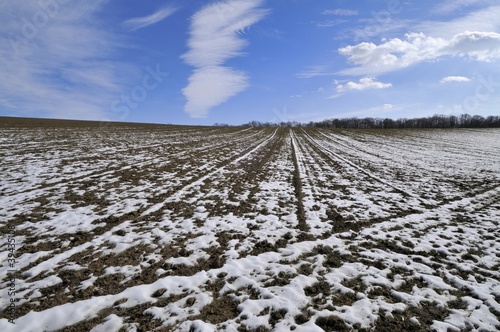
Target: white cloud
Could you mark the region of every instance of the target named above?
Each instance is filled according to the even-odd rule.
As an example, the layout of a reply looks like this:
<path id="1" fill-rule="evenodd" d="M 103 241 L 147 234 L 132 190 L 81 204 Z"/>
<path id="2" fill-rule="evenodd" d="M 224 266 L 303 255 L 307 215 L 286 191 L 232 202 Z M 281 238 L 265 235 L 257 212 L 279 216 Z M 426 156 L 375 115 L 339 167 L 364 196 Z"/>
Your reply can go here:
<path id="1" fill-rule="evenodd" d="M 242 55 L 241 51 L 247 42 L 240 37 L 246 29 L 263 18 L 267 11 L 257 8 L 264 1 L 260 0 L 253 1 L 251 0 L 228 0 L 207 5 L 192 17 L 190 36 L 188 43 L 190 50 L 181 57 L 188 63 L 195 67 L 199 67 L 220 65 L 230 58 L 237 56 Z"/>
<path id="2" fill-rule="evenodd" d="M 45 6 L 48 2 L 32 0 L 24 1 L 6 1 L 0 3 L 0 67 L 2 71 L 0 78 L 0 107 L 10 110 L 24 116 L 44 116 L 60 118 L 89 119 L 109 119 L 113 117 L 110 107 L 111 101 L 118 96 L 126 79 L 125 75 L 135 69 L 123 63 L 112 61 L 113 53 L 125 44 L 123 40 L 103 29 L 97 15 L 106 1 L 91 1 L 77 0 L 69 2 L 53 1 L 50 6 Z"/>
<path id="3" fill-rule="evenodd" d="M 464 57 L 469 57 L 476 60 L 488 62 L 492 60 L 500 58 L 500 34 L 495 32 L 464 32 L 454 36 L 451 41 L 443 50 L 444 55 L 452 55 Z"/>
<path id="4" fill-rule="evenodd" d="M 123 25 L 132 31 L 140 29 L 159 22 L 170 16 L 178 10 L 172 6 L 168 6 L 162 8 L 158 10 L 154 13 L 147 16 L 134 18 L 124 21 Z"/>
<path id="5" fill-rule="evenodd" d="M 327 10 L 323 12 L 324 15 L 328 15 L 345 16 L 354 16 L 358 15 L 358 11 L 354 10 L 342 9 L 334 9 L 332 10 Z"/>
<path id="6" fill-rule="evenodd" d="M 459 82 L 457 83 L 468 82 L 471 80 L 469 78 L 461 76 L 448 76 L 443 78 L 439 81 L 441 82 L 439 83 Z"/>
<path id="7" fill-rule="evenodd" d="M 382 89 L 392 87 L 392 83 L 385 83 L 379 82 L 373 77 L 368 77 L 360 79 L 359 83 L 353 82 L 349 82 L 344 85 L 337 83 L 336 84 L 336 88 L 337 92 L 346 92 L 351 90 L 355 90 L 360 91 L 370 89 Z"/>
<path id="8" fill-rule="evenodd" d="M 194 74 L 190 77 L 188 86 L 183 89 L 183 93 L 188 100 L 185 106 L 185 111 L 193 118 L 206 118 L 210 109 L 226 101 L 231 97 L 245 90 L 249 86 L 247 77 L 244 73 L 222 66 L 213 66 L 211 67 L 204 67 L 195 70 Z"/>
<path id="9" fill-rule="evenodd" d="M 397 38 L 387 40 L 378 45 L 371 43 L 364 42 L 357 45 L 344 47 L 339 49 L 340 54 L 346 56 L 349 62 L 358 66 L 344 70 L 340 72 L 341 74 L 352 75 L 370 75 L 392 71 L 407 67 L 414 64 L 430 60 L 436 60 L 445 56 L 451 56 L 466 57 L 474 60 L 487 62 L 500 58 L 500 34 L 493 32 L 465 32 L 454 35 L 451 39 L 438 38 L 427 36 L 422 33 L 414 33 L 406 34 L 404 40 Z"/>
<path id="10" fill-rule="evenodd" d="M 220 67 L 229 59 L 242 54 L 242 50 L 246 45 L 246 41 L 241 37 L 248 28 L 260 20 L 266 15 L 267 11 L 258 7 L 264 2 L 260 0 L 228 0 L 206 5 L 192 17 L 190 36 L 188 43 L 189 51 L 182 56 L 186 63 L 196 68 L 189 80 L 189 84 L 183 91 L 185 96 L 188 100 L 184 111 L 194 117 L 202 117 L 207 115 L 209 109 L 222 103 L 234 95 L 242 91 L 248 87 L 248 80 L 245 74 L 239 71 L 228 68 Z M 214 94 L 214 99 L 193 93 L 204 89 L 209 90 Z"/>

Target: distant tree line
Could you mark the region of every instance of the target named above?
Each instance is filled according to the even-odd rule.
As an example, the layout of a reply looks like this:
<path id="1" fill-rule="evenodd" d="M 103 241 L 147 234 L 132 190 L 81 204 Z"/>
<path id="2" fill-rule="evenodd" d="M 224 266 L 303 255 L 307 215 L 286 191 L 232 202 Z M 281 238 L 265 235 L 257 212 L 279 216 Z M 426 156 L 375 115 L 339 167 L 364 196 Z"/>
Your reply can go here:
<path id="1" fill-rule="evenodd" d="M 463 114 L 459 116 L 451 115 L 436 115 L 428 117 L 414 118 L 401 118 L 396 120 L 388 118 L 373 118 L 369 117 L 365 118 L 339 118 L 328 119 L 317 122 L 312 121 L 306 124 L 292 121 L 276 123 L 252 121 L 244 125 L 246 126 L 261 127 L 307 127 L 330 128 L 363 129 L 392 129 L 415 128 L 500 128 L 500 116 L 489 116 L 485 117 L 478 115 Z"/>
<path id="2" fill-rule="evenodd" d="M 252 121 L 248 123 L 243 125 L 243 126 L 260 127 L 298 127 L 305 126 L 304 124 L 294 121 L 276 123 L 274 122 L 268 122 Z"/>

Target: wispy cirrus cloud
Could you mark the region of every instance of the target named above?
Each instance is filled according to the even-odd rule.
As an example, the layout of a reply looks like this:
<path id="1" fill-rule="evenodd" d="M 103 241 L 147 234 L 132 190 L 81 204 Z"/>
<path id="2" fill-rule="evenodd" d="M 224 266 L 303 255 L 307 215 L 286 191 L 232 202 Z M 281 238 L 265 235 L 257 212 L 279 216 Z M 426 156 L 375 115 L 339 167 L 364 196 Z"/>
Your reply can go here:
<path id="1" fill-rule="evenodd" d="M 345 18 L 341 18 L 330 19 L 322 21 L 314 22 L 317 28 L 323 29 L 325 28 L 329 28 L 343 24 L 348 22 L 350 21 L 346 19 L 346 17 L 350 16 L 354 16 L 358 15 L 358 11 L 354 10 L 342 9 L 329 9 L 331 10 L 326 10 L 322 12 L 323 15 L 332 16 L 340 16 Z"/>
<path id="2" fill-rule="evenodd" d="M 475 31 L 498 32 L 500 28 L 500 20 L 497 19 L 500 15 L 500 7 L 496 1 L 494 5 L 479 8 L 479 9 L 468 11 L 464 16 L 457 16 L 452 19 L 444 21 L 423 21 L 413 26 L 407 28 L 413 31 L 421 32 L 429 36 L 438 37 L 448 39 L 455 35 L 467 31 Z"/>
<path id="3" fill-rule="evenodd" d="M 123 22 L 122 25 L 129 29 L 133 31 L 152 25 L 161 21 L 165 19 L 175 13 L 179 9 L 172 6 L 166 6 L 149 15 L 142 17 L 140 17 L 129 19 Z"/>
<path id="4" fill-rule="evenodd" d="M 71 2 L 55 0 L 48 6 L 42 6 L 44 2 L 33 0 L 24 1 L 6 1 L 0 3 L 0 67 L 2 71 L 0 78 L 0 107 L 18 115 L 82 119 L 114 119 L 110 107 L 111 102 L 120 92 L 127 78 L 123 76 L 135 69 L 131 66 L 115 60 L 114 55 L 117 50 L 125 45 L 125 40 L 103 28 L 97 15 L 106 1 L 102 0 L 91 1 L 77 0 Z"/>
<path id="5" fill-rule="evenodd" d="M 185 110 L 191 117 L 200 118 L 206 117 L 210 109 L 223 103 L 233 96 L 247 89 L 249 85 L 247 75 L 241 71 L 222 66 L 228 59 L 242 55 L 242 49 L 248 44 L 242 37 L 246 29 L 259 21 L 267 14 L 267 10 L 260 8 L 264 0 L 227 0 L 206 5 L 192 17 L 190 32 L 190 37 L 188 41 L 189 50 L 182 57 L 185 62 L 195 68 L 193 73 L 189 79 L 188 85 L 183 89 L 183 93 L 187 100 Z"/>

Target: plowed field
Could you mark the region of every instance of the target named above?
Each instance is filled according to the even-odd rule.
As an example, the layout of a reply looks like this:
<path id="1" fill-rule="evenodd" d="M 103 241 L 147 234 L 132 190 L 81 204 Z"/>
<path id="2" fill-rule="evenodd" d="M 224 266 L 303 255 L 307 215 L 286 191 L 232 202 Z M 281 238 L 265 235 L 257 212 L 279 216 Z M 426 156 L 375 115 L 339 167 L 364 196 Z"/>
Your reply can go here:
<path id="1" fill-rule="evenodd" d="M 495 129 L 393 130 L 356 131 L 303 128 L 197 127 L 59 122 L 2 121 L 0 128 L 0 226 L 3 236 L 0 241 L 1 331 L 395 331 L 493 331 L 500 328 L 500 131 Z"/>

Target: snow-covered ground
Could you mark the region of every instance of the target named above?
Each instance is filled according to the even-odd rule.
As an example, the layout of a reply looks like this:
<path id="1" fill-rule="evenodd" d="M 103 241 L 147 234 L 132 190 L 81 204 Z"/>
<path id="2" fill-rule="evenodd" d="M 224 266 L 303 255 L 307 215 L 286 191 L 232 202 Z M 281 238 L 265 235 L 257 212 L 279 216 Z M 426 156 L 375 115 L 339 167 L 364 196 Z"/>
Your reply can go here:
<path id="1" fill-rule="evenodd" d="M 16 128 L 0 130 L 0 226 L 4 235 L 0 241 L 0 306 L 2 331 L 372 331 L 494 331 L 500 328 L 500 131 L 492 129 L 360 131 L 288 128 L 212 128 L 131 126 Z"/>

